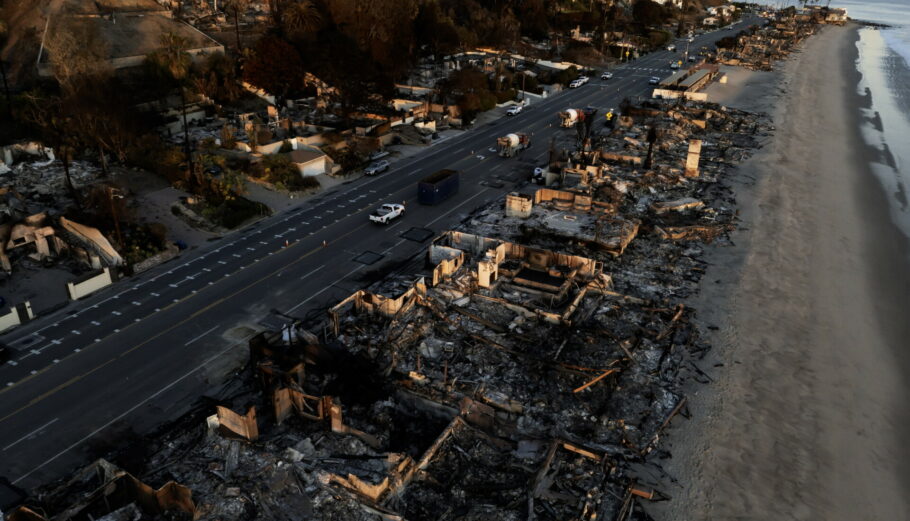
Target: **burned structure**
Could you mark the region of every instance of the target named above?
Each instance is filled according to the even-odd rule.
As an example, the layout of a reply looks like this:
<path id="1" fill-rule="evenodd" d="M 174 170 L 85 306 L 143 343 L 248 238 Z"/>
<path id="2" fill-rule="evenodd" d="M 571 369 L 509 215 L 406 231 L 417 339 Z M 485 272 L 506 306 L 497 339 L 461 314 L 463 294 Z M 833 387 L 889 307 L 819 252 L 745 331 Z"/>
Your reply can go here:
<path id="1" fill-rule="evenodd" d="M 577 148 L 553 154 L 540 183 L 518 187 L 502 201 L 477 210 L 457 228 L 437 235 L 422 253 L 421 268 L 395 273 L 339 301 L 319 320 L 259 333 L 249 341 L 250 363 L 214 404 L 209 401 L 149 442 L 141 469 L 132 471 L 145 483 L 164 483 L 180 492 L 165 503 L 151 503 L 145 493 L 91 514 L 100 520 L 122 508 L 133 508 L 125 519 L 185 518 L 231 520 L 261 519 L 388 520 L 458 519 L 611 520 L 647 519 L 647 502 L 666 498 L 668 483 L 660 468 L 662 435 L 675 416 L 686 413 L 685 381 L 708 381 L 698 363 L 707 347 L 684 299 L 695 292 L 705 264 L 699 257 L 705 242 L 722 240 L 735 224 L 735 199 L 723 176 L 772 130 L 762 117 L 701 103 L 653 101 L 625 108 L 616 128 L 590 134 Z M 34 512 L 85 511 L 85 497 L 66 483 L 48 489 L 26 506 Z"/>

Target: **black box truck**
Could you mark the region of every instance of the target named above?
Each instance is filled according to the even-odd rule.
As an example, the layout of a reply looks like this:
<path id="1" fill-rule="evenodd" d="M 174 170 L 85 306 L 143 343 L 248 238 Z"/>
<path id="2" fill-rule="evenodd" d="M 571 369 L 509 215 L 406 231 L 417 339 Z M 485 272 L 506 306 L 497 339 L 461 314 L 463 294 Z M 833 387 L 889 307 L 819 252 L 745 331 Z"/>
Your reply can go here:
<path id="1" fill-rule="evenodd" d="M 443 169 L 432 174 L 419 181 L 418 186 L 418 202 L 421 204 L 434 205 L 444 201 L 458 192 L 460 180 L 460 176 L 458 171 L 447 169 Z"/>

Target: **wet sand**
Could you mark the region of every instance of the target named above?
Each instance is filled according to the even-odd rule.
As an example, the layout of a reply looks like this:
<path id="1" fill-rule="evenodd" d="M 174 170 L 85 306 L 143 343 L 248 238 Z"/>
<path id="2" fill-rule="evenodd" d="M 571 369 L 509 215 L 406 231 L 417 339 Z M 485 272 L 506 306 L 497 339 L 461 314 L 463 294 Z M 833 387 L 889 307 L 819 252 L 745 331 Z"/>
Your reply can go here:
<path id="1" fill-rule="evenodd" d="M 720 328 L 711 335 L 715 348 L 703 366 L 716 382 L 690 388 L 691 422 L 678 421 L 666 440 L 674 457 L 662 466 L 671 477 L 662 483 L 672 501 L 645 506 L 656 518 L 667 520 L 717 519 L 876 520 L 910 520 L 910 450 L 906 441 L 910 430 L 910 305 L 908 243 L 890 219 L 887 201 L 867 162 L 879 153 L 865 146 L 859 132 L 861 97 L 857 95 L 856 27 L 826 27 L 783 65 L 774 89 L 764 80 L 733 89 L 717 102 L 748 108 L 773 107 L 775 137 L 734 174 L 743 223 L 733 238 L 736 246 L 714 248 L 700 294 L 694 301 L 703 324 Z"/>

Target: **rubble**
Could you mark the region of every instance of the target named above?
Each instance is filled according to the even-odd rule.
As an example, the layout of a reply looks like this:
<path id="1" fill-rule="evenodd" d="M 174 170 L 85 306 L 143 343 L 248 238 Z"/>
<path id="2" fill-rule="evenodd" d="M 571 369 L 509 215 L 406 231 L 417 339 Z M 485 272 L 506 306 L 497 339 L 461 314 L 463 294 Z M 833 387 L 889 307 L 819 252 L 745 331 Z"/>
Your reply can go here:
<path id="1" fill-rule="evenodd" d="M 665 499 L 662 484 L 637 472 L 641 465 L 660 467 L 660 438 L 676 416 L 688 414 L 683 384 L 709 378 L 697 365 L 708 348 L 693 320 L 696 312 L 680 302 L 695 291 L 705 265 L 700 258 L 703 242 L 723 241 L 736 222 L 735 199 L 723 176 L 771 131 L 764 118 L 703 103 L 653 101 L 623 111 L 628 123 L 612 131 L 591 133 L 573 149 L 554 152 L 541 185 L 520 186 L 503 201 L 477 210 L 461 226 L 435 237 L 424 254 L 422 268 L 393 275 L 355 292 L 329 309 L 324 321 L 290 324 L 280 331 L 263 331 L 250 340 L 250 365 L 226 387 L 234 391 L 220 397 L 213 417 L 211 401 L 150 440 L 140 477 L 147 482 L 178 482 L 192 491 L 193 511 L 183 515 L 202 520 L 289 519 L 355 520 L 456 519 L 610 520 L 647 519 L 647 502 Z M 63 485 L 45 490 L 37 499 L 44 505 L 60 505 L 77 496 Z M 136 512 L 119 503 L 96 514 L 129 518 Z M 694 139 L 699 141 L 697 176 L 687 175 Z M 151 519 L 155 507 L 136 501 L 142 519 Z"/>
<path id="2" fill-rule="evenodd" d="M 817 28 L 817 22 L 813 20 L 802 20 L 798 14 L 787 15 L 783 10 L 777 14 L 777 19 L 765 27 L 738 34 L 736 45 L 731 49 L 718 49 L 717 61 L 722 64 L 739 66 L 755 70 L 771 71 L 776 61 L 783 60 L 798 47 L 801 42 L 816 32 Z"/>

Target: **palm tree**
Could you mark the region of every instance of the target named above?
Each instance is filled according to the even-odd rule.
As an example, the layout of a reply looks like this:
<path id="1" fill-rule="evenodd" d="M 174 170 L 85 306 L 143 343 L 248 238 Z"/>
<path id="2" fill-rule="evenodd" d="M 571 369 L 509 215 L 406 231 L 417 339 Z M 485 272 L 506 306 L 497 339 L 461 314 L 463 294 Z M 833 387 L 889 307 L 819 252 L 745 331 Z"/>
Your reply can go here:
<path id="1" fill-rule="evenodd" d="M 310 0 L 301 0 L 291 4 L 281 12 L 281 16 L 282 28 L 289 36 L 297 38 L 316 32 L 322 26 L 322 15 L 314 3 Z"/>
<path id="2" fill-rule="evenodd" d="M 188 164 L 188 171 L 192 173 L 193 167 L 188 131 L 187 112 L 187 100 L 188 88 L 192 83 L 192 58 L 186 51 L 189 45 L 186 39 L 173 33 L 166 33 L 161 36 L 161 47 L 147 56 L 146 62 L 153 76 L 157 78 L 164 85 L 177 90 L 180 96 L 184 135 L 184 151 Z"/>
<path id="3" fill-rule="evenodd" d="M 239 27 L 239 16 L 246 11 L 250 4 L 250 0 L 225 0 L 224 5 L 225 12 L 230 12 L 234 19 L 236 42 L 238 55 L 242 54 L 242 48 Z"/>

